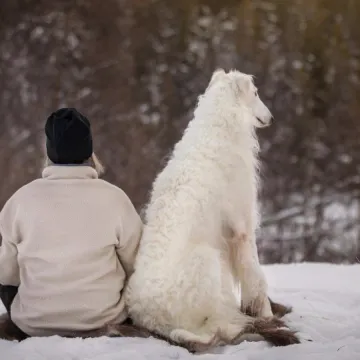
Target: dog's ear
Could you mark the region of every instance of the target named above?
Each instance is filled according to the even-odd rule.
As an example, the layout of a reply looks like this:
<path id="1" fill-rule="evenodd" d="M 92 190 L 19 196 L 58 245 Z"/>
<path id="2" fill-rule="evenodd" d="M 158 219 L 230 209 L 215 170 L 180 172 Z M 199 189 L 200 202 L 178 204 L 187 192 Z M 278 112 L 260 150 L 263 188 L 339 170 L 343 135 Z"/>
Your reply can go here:
<path id="1" fill-rule="evenodd" d="M 225 75 L 226 75 L 226 73 L 223 69 L 219 68 L 215 70 L 212 76 L 208 86 L 209 87 L 215 82 Z"/>
<path id="2" fill-rule="evenodd" d="M 236 89 L 239 94 L 249 94 L 252 90 L 253 92 L 253 76 L 249 75 L 242 74 L 242 76 L 238 77 L 237 77 L 235 82 L 236 84 Z"/>
<path id="3" fill-rule="evenodd" d="M 213 73 L 212 78 L 213 79 L 215 78 L 223 75 L 226 74 L 225 70 L 221 68 L 217 68 Z"/>

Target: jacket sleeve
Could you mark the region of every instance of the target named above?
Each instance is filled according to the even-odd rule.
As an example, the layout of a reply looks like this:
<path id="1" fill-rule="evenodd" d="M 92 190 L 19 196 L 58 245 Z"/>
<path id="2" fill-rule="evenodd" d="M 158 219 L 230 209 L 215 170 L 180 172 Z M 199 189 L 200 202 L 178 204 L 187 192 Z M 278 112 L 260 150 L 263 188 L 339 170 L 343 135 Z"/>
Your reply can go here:
<path id="1" fill-rule="evenodd" d="M 117 252 L 120 261 L 128 277 L 133 273 L 134 269 L 134 264 L 138 249 L 143 228 L 143 224 L 141 219 L 139 215 L 128 197 L 125 195 L 125 200 L 120 219 L 118 239 Z"/>
<path id="2" fill-rule="evenodd" d="M 17 255 L 18 255 L 17 244 L 17 240 L 12 232 L 13 224 L 14 219 L 13 219 L 11 207 L 8 202 L 3 209 L 0 214 L 0 285 L 7 285 L 18 286 L 20 283 L 19 269 Z"/>

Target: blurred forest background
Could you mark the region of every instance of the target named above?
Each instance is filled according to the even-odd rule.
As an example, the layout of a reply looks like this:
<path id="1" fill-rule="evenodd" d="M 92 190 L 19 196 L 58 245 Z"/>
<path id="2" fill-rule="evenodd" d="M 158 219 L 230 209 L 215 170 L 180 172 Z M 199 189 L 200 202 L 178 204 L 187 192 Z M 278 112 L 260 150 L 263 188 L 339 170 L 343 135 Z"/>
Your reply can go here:
<path id="1" fill-rule="evenodd" d="M 197 96 L 204 90 L 215 67 L 234 68 L 255 75 L 260 95 L 276 117 L 273 126 L 260 131 L 263 164 L 261 197 L 262 211 L 262 228 L 259 234 L 259 250 L 263 262 L 325 261 L 336 262 L 357 262 L 360 257 L 360 140 L 360 0 L 167 0 L 0 0 L 0 208 L 18 187 L 39 176 L 43 163 L 43 127 L 47 116 L 60 106 L 75 106 L 92 121 L 96 151 L 107 169 L 104 178 L 125 189 L 139 210 L 147 200 L 151 183 L 192 115 Z"/>

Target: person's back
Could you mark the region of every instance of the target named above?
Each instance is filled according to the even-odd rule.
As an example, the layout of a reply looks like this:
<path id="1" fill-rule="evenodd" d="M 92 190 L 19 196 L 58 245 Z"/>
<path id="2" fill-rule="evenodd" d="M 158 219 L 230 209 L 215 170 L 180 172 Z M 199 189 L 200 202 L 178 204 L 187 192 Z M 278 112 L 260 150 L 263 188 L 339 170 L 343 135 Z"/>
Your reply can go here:
<path id="1" fill-rule="evenodd" d="M 0 251 L 0 284 L 19 286 L 17 294 L 11 306 L 11 318 L 16 325 L 27 334 L 33 336 L 62 335 L 100 328 L 106 324 L 123 322 L 127 316 L 121 295 L 126 278 L 131 274 L 139 240 L 141 235 L 142 223 L 130 200 L 122 190 L 98 178 L 97 170 L 89 166 L 78 164 L 59 164 L 44 168 L 42 179 L 36 180 L 20 189 L 6 204 L 0 215 L 0 231 L 3 241 Z"/>

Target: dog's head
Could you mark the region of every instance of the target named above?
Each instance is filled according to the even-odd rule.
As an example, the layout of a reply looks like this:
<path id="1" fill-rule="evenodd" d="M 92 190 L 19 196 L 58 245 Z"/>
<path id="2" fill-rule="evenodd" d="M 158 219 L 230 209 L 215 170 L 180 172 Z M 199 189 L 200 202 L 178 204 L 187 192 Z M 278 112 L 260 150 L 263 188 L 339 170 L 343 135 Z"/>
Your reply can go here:
<path id="1" fill-rule="evenodd" d="M 253 77 L 235 70 L 232 70 L 227 73 L 222 69 L 218 69 L 213 74 L 209 84 L 209 88 L 217 84 L 228 85 L 230 88 L 231 92 L 234 96 L 235 101 L 240 105 L 245 106 L 252 112 L 252 125 L 256 127 L 265 127 L 271 125 L 272 116 L 269 110 L 259 97 L 257 89 L 253 81 Z"/>

